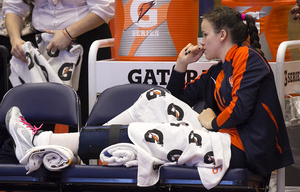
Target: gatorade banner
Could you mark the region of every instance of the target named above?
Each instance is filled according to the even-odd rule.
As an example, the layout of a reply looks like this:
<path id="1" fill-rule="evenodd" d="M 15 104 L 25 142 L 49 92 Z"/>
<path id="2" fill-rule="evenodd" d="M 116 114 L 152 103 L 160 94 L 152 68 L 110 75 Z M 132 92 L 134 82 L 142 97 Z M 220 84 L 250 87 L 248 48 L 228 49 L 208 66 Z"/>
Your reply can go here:
<path id="1" fill-rule="evenodd" d="M 157 62 L 121 61 L 105 60 L 103 61 L 98 61 L 95 67 L 95 73 L 90 74 L 90 78 L 91 82 L 102 82 L 100 83 L 93 83 L 90 88 L 94 86 L 94 88 L 90 90 L 90 94 L 95 95 L 100 93 L 106 89 L 113 86 L 118 85 L 130 83 L 150 84 L 159 85 L 165 88 L 169 80 L 171 74 L 172 68 L 176 62 Z M 300 77 L 300 73 L 299 68 L 300 64 L 299 61 L 294 61 L 290 62 L 286 62 L 284 68 L 285 79 L 284 80 L 284 93 L 294 93 L 299 92 L 300 88 L 299 85 Z M 212 65 L 217 63 L 217 61 L 210 62 L 199 62 L 193 63 L 188 66 L 188 70 L 186 76 L 186 82 L 189 82 L 193 80 Z M 269 62 L 274 74 L 276 74 L 276 62 Z"/>
<path id="2" fill-rule="evenodd" d="M 137 61 L 176 61 L 178 55 L 182 48 L 186 46 L 189 43 L 197 44 L 199 21 L 199 1 L 193 0 L 117 0 L 115 6 L 115 16 L 114 20 L 115 32 L 115 57 L 116 61 L 124 60 L 128 61 L 132 60 Z"/>
<path id="3" fill-rule="evenodd" d="M 102 82 L 100 83 L 96 83 L 97 94 L 108 88 L 117 85 L 130 83 L 151 84 L 158 85 L 164 87 L 166 87 L 170 77 L 172 70 L 172 68 L 175 64 L 175 62 L 155 62 L 123 61 L 98 61 L 95 69 L 97 72 L 94 77 L 90 76 L 91 79 L 93 79 L 93 82 Z M 215 61 L 213 62 L 209 62 L 201 63 L 197 62 L 189 65 L 186 77 L 186 81 L 189 82 L 193 80 L 212 65 L 218 63 Z"/>

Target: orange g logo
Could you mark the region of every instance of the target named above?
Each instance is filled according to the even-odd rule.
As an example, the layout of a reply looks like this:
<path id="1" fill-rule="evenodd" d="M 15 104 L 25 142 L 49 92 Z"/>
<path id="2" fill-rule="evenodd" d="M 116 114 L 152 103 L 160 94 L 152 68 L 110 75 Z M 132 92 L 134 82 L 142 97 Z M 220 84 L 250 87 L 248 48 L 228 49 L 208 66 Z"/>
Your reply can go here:
<path id="1" fill-rule="evenodd" d="M 233 86 L 233 77 L 231 77 L 233 76 L 229 77 L 229 82 L 232 88 Z"/>
<path id="2" fill-rule="evenodd" d="M 220 170 L 220 173 L 222 171 L 222 167 L 216 167 L 218 168 L 213 168 L 212 170 L 213 174 L 217 174 Z"/>

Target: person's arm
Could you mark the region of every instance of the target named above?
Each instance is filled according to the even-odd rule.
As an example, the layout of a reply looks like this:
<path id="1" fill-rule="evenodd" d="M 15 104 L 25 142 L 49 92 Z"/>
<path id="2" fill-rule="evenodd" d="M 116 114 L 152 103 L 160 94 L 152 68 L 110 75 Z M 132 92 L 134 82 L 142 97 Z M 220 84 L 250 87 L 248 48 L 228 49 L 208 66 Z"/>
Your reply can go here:
<path id="1" fill-rule="evenodd" d="M 54 35 L 53 39 L 47 47 L 47 51 L 51 51 L 54 52 L 58 49 L 61 50 L 67 48 L 67 47 L 71 42 L 72 39 L 73 41 L 77 37 L 89 31 L 98 27 L 104 23 L 108 23 L 114 16 L 115 11 L 114 7 L 115 1 L 113 0 L 86 0 L 90 13 L 82 19 L 76 22 L 62 30 L 57 31 L 53 31 Z M 52 33 L 51 31 L 47 30 L 45 32 Z"/>
<path id="2" fill-rule="evenodd" d="M 5 20 L 6 28 L 8 32 L 10 38 L 10 42 L 12 47 L 11 52 L 12 55 L 24 62 L 26 62 L 26 56 L 22 49 L 22 44 L 26 43 L 25 42 L 21 37 L 21 31 L 23 27 L 22 18 L 22 17 L 14 13 L 8 13 L 7 15 L 6 13 Z"/>
<path id="3" fill-rule="evenodd" d="M 96 28 L 106 22 L 100 17 L 91 11 L 88 15 L 81 20 L 71 25 L 65 29 L 62 30 L 52 30 L 54 31 L 48 30 L 44 30 L 48 33 L 54 34 L 54 37 L 46 48 L 48 52 L 49 51 L 56 52 L 57 50 L 61 50 L 66 49 L 71 42 L 72 41 L 70 37 L 74 39 L 79 36 L 91 30 Z M 66 33 L 69 33 L 69 35 L 67 34 Z"/>
<path id="4" fill-rule="evenodd" d="M 95 14 L 96 13 L 91 12 L 85 17 L 81 20 L 68 27 L 67 28 L 68 31 L 70 35 L 74 38 L 83 34 L 87 32 L 100 26 L 106 22 L 102 19 L 102 18 Z"/>
<path id="5" fill-rule="evenodd" d="M 297 0 L 296 4 L 294 6 L 291 11 L 291 14 L 294 14 L 294 18 L 293 19 L 295 20 L 300 19 L 300 0 Z"/>
<path id="6" fill-rule="evenodd" d="M 186 103 L 190 106 L 194 106 L 198 100 L 199 101 L 203 96 L 203 92 L 202 94 L 204 82 L 206 82 L 207 76 L 206 74 L 208 70 L 197 77 L 194 81 L 190 82 L 186 82 L 186 72 L 188 64 L 198 61 L 198 59 L 202 56 L 203 52 L 203 50 L 197 46 L 193 46 L 192 44 L 188 44 L 185 48 L 183 48 L 181 52 L 180 52 L 176 63 L 172 70 L 170 78 L 167 85 L 167 89 L 171 92 L 171 94 L 182 101 Z"/>

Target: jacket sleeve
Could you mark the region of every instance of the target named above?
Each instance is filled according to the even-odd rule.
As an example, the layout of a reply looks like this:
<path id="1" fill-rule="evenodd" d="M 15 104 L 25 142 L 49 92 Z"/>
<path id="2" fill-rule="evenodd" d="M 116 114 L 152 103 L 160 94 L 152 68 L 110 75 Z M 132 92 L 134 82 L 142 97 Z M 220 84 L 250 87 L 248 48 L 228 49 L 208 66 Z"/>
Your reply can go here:
<path id="1" fill-rule="evenodd" d="M 186 73 L 182 73 L 178 72 L 173 69 L 168 83 L 167 88 L 171 93 L 174 96 L 186 103 L 190 106 L 194 106 L 197 102 L 203 98 L 203 84 L 205 76 L 206 72 L 205 72 L 199 76 L 191 82 L 186 83 L 185 79 Z"/>
<path id="2" fill-rule="evenodd" d="M 232 100 L 228 106 L 212 121 L 212 125 L 213 129 L 218 130 L 222 128 L 231 128 L 247 120 L 249 117 L 257 99 L 257 94 L 261 86 L 261 82 L 270 72 L 270 67 L 266 60 L 256 51 L 251 48 L 244 47 L 239 50 L 236 55 L 232 64 L 233 69 L 232 80 L 232 90 L 231 94 Z"/>

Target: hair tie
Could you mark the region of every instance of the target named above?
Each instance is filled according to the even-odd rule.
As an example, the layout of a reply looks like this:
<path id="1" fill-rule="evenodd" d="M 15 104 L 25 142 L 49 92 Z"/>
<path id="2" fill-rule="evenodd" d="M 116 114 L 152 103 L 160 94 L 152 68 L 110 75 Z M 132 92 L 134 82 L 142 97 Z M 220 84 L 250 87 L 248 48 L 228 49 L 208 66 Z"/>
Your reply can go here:
<path id="1" fill-rule="evenodd" d="M 246 20 L 245 15 L 246 14 L 241 14 L 241 18 L 243 22 L 244 21 Z"/>

